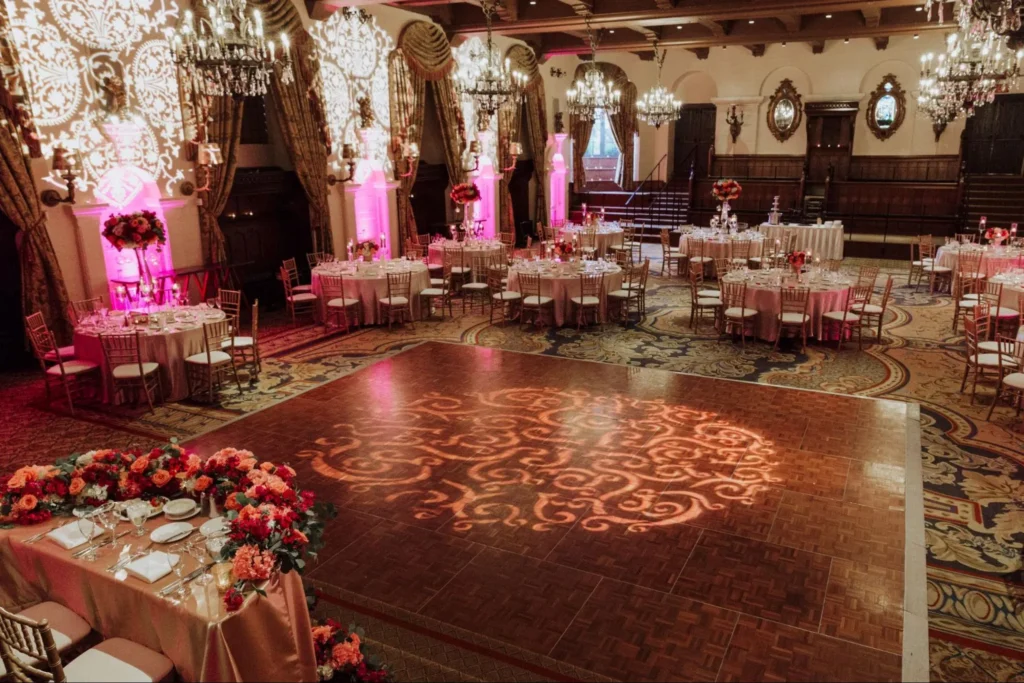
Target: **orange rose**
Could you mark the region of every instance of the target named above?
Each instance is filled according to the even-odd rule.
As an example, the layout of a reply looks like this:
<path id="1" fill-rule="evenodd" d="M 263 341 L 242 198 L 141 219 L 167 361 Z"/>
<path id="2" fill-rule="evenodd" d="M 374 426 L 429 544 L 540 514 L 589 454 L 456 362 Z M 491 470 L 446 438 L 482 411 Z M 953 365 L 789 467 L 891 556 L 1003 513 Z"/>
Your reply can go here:
<path id="1" fill-rule="evenodd" d="M 201 493 L 208 489 L 213 482 L 212 478 L 205 475 L 198 477 L 195 483 L 194 490 Z"/>
<path id="2" fill-rule="evenodd" d="M 130 468 L 133 473 L 140 474 L 144 473 L 148 467 L 150 462 L 148 457 L 142 456 L 134 461 Z"/>
<path id="3" fill-rule="evenodd" d="M 18 501 L 17 506 L 21 511 L 30 511 L 36 508 L 38 501 L 37 497 L 30 494 L 26 494 Z"/>
<path id="4" fill-rule="evenodd" d="M 243 472 L 248 472 L 255 467 L 257 462 L 255 458 L 248 458 L 241 460 L 238 464 L 237 469 Z"/>
<path id="5" fill-rule="evenodd" d="M 267 485 L 274 494 L 283 495 L 289 491 L 289 487 L 284 481 L 277 477 L 273 477 L 268 483 Z"/>
<path id="6" fill-rule="evenodd" d="M 226 509 L 231 510 L 239 510 L 241 507 L 237 500 L 237 493 L 233 492 L 227 498 L 225 504 Z"/>
<path id="7" fill-rule="evenodd" d="M 85 487 L 85 482 L 81 477 L 76 477 L 71 480 L 69 487 L 69 492 L 71 495 L 76 496 L 82 492 Z"/>
<path id="8" fill-rule="evenodd" d="M 272 462 L 264 462 L 260 464 L 260 469 L 268 473 L 272 473 L 276 469 Z"/>
<path id="9" fill-rule="evenodd" d="M 20 472 L 16 472 L 8 481 L 7 486 L 9 490 L 18 490 L 24 487 L 27 482 L 26 476 Z"/>
<path id="10" fill-rule="evenodd" d="M 241 521 L 245 521 L 257 519 L 261 517 L 259 510 L 251 505 L 247 505 L 239 511 L 238 519 Z"/>
<path id="11" fill-rule="evenodd" d="M 195 454 L 188 455 L 186 462 L 186 468 L 189 475 L 193 475 L 201 469 L 202 463 L 201 459 Z"/>
<path id="12" fill-rule="evenodd" d="M 161 487 L 168 483 L 172 478 L 169 472 L 159 468 L 152 476 L 152 481 L 157 487 Z"/>

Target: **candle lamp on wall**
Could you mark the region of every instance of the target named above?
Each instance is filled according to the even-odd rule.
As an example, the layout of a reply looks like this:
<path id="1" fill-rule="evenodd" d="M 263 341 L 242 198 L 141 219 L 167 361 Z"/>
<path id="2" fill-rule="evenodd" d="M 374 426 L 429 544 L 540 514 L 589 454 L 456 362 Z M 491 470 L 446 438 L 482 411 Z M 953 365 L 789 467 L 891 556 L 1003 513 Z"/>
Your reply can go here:
<path id="1" fill-rule="evenodd" d="M 58 145 L 53 148 L 53 155 L 52 170 L 57 173 L 66 184 L 67 188 L 67 196 L 62 198 L 56 190 L 50 189 L 44 190 L 40 195 L 41 202 L 48 207 L 52 208 L 64 203 L 75 204 L 75 177 L 71 161 L 68 157 L 68 149 Z"/>
<path id="2" fill-rule="evenodd" d="M 475 139 L 470 142 L 468 153 L 473 159 L 473 163 L 472 167 L 464 167 L 463 170 L 466 173 L 473 173 L 479 170 L 480 162 L 480 158 L 482 150 L 480 141 Z"/>
<path id="3" fill-rule="evenodd" d="M 401 144 L 401 154 L 396 164 L 400 178 L 409 178 L 413 173 L 414 165 L 419 158 L 419 145 L 415 142 L 411 142 L 407 140 L 403 140 Z"/>
<path id="4" fill-rule="evenodd" d="M 509 148 L 509 153 L 511 157 L 511 162 L 509 166 L 501 170 L 504 172 L 509 172 L 514 170 L 517 162 L 518 157 L 522 154 L 523 150 L 521 143 L 517 142 L 511 142 Z"/>
<path id="5" fill-rule="evenodd" d="M 351 143 L 344 143 L 342 151 L 342 158 L 347 169 L 347 176 L 342 178 L 337 177 L 333 175 L 328 175 L 328 185 L 332 186 L 339 182 L 343 183 L 348 182 L 354 179 L 354 175 L 357 162 L 357 158 L 355 148 Z"/>
<path id="6" fill-rule="evenodd" d="M 729 125 L 730 133 L 733 144 L 737 142 L 738 138 L 741 133 L 744 122 L 744 115 L 742 111 L 737 114 L 737 106 L 733 104 L 726 116 L 726 123 Z"/>
<path id="7" fill-rule="evenodd" d="M 201 192 L 210 191 L 211 168 L 216 165 L 222 163 L 222 155 L 218 145 L 210 143 L 199 143 L 197 151 L 197 182 L 202 176 L 201 186 L 194 191 Z"/>

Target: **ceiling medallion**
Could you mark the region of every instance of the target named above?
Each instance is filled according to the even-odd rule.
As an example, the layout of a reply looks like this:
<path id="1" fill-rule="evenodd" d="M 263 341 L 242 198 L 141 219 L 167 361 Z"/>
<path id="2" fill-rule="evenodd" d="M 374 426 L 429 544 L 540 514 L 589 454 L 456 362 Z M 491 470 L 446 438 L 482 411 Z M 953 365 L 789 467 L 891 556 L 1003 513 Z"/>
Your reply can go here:
<path id="1" fill-rule="evenodd" d="M 605 82 L 603 74 L 597 62 L 597 37 L 591 26 L 591 14 L 585 17 L 592 57 L 582 79 L 576 81 L 566 94 L 567 107 L 570 115 L 582 120 L 595 120 L 597 111 L 602 110 L 609 116 L 617 114 L 620 109 L 621 91 L 614 89 L 611 81 Z"/>
<path id="2" fill-rule="evenodd" d="M 771 133 L 779 142 L 785 142 L 799 129 L 803 116 L 802 98 L 790 79 L 784 79 L 770 99 L 767 116 L 767 124 Z"/>
<path id="3" fill-rule="evenodd" d="M 661 84 L 661 74 L 667 50 L 658 51 L 658 42 L 654 41 L 655 58 L 657 63 L 658 75 L 657 85 L 642 96 L 637 102 L 638 118 L 642 121 L 658 129 L 664 124 L 680 119 L 682 103 Z"/>

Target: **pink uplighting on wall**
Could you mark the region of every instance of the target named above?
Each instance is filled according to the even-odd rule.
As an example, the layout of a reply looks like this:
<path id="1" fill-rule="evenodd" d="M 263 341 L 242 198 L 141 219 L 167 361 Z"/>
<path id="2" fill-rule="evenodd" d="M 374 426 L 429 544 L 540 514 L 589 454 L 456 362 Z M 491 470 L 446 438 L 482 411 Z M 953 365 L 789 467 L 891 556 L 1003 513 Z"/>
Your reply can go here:
<path id="1" fill-rule="evenodd" d="M 555 150 L 551 160 L 551 167 L 549 183 L 549 225 L 563 225 L 567 218 L 566 205 L 566 169 L 565 160 L 562 150 L 567 135 L 563 133 L 555 134 Z"/>
<path id="2" fill-rule="evenodd" d="M 170 246 L 172 228 L 168 225 L 160 203 L 161 195 L 155 180 L 143 170 L 133 166 L 120 166 L 112 169 L 100 178 L 94 193 L 98 201 L 108 204 L 99 217 L 100 230 L 109 216 L 144 210 L 154 211 L 167 228 L 167 241 L 158 252 L 154 246 L 144 252 L 152 276 L 171 271 L 173 267 Z M 123 283 L 135 283 L 139 281 L 139 266 L 135 251 L 130 249 L 119 251 L 102 236 L 97 236 L 102 245 L 112 307 L 119 307 L 116 289 Z"/>
<path id="3" fill-rule="evenodd" d="M 490 154 L 481 154 L 479 169 L 475 175 L 475 180 L 481 195 L 480 200 L 474 204 L 474 221 L 481 221 L 483 226 L 482 237 L 486 239 L 495 239 L 498 235 L 497 220 L 496 194 L 495 190 L 500 174 L 496 172 Z M 483 150 L 493 149 L 492 139 L 494 135 L 492 131 L 484 131 L 477 134 Z"/>
<path id="4" fill-rule="evenodd" d="M 354 204 L 357 242 L 372 240 L 382 247 L 376 256 L 381 260 L 390 259 L 392 246 L 388 237 L 390 229 L 390 209 L 388 195 L 388 184 L 386 174 L 382 169 L 373 168 L 363 179 L 355 194 Z"/>

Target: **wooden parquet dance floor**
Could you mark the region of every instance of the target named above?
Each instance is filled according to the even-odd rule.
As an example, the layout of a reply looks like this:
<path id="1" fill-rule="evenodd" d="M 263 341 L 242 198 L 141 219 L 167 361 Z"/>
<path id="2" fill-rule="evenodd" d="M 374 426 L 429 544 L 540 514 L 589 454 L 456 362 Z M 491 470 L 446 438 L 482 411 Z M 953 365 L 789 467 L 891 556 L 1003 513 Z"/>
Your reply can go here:
<path id="1" fill-rule="evenodd" d="M 616 680 L 901 680 L 904 651 L 905 466 L 916 428 L 908 405 L 467 346 L 427 343 L 204 435 L 191 443 L 203 456 L 228 445 L 295 466 L 306 485 L 341 508 L 311 579 Z"/>

